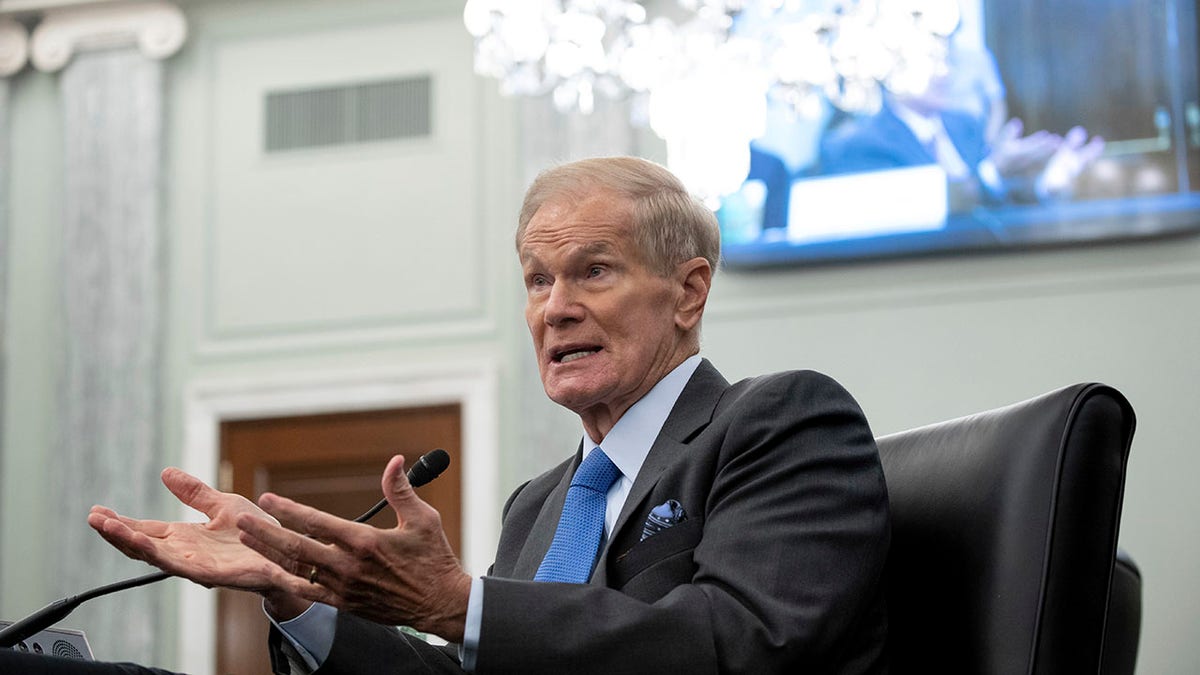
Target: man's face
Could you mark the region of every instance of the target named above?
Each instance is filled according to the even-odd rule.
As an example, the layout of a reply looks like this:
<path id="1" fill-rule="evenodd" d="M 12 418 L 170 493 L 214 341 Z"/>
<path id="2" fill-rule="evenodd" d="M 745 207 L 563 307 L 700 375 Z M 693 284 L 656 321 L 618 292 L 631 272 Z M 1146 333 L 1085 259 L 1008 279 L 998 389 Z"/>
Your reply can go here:
<path id="1" fill-rule="evenodd" d="M 564 200 L 550 201 L 541 206 L 528 224 L 519 251 L 527 293 L 526 315 L 544 387 L 548 397 L 604 430 L 686 356 L 682 330 L 677 324 L 677 306 L 684 293 L 682 283 L 654 274 L 643 261 L 633 240 L 630 206 L 625 202 L 604 192 L 575 203 Z"/>

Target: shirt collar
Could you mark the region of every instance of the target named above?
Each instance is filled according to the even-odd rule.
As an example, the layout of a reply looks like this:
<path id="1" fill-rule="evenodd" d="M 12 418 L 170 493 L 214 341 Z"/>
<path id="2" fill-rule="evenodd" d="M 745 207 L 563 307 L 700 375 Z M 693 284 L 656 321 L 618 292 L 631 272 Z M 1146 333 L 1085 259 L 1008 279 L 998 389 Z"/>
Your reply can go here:
<path id="1" fill-rule="evenodd" d="M 698 354 L 688 358 L 660 380 L 655 386 L 624 413 L 609 432 L 602 444 L 595 443 L 584 431 L 584 456 L 594 447 L 601 446 L 605 453 L 625 476 L 632 480 L 636 477 L 648 453 L 680 395 L 702 360 Z"/>

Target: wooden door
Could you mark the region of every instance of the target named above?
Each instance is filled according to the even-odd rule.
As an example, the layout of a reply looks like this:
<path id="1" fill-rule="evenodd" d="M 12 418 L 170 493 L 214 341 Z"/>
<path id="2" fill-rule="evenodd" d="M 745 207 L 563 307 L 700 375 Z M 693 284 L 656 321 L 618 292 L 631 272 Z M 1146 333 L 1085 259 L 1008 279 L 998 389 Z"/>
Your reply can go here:
<path id="1" fill-rule="evenodd" d="M 458 405 L 440 406 L 223 422 L 220 429 L 221 488 L 255 499 L 264 492 L 273 492 L 345 518 L 354 519 L 382 498 L 380 480 L 387 461 L 395 454 L 403 454 L 409 467 L 423 454 L 439 446 L 451 455 L 451 466 L 436 480 L 418 490 L 418 495 L 439 510 L 450 545 L 461 557 L 461 411 Z M 257 595 L 225 590 L 218 590 L 217 663 L 221 675 L 258 675 L 271 672 L 266 647 L 268 624 Z M 387 507 L 370 521 L 376 527 L 394 527 L 395 514 Z"/>

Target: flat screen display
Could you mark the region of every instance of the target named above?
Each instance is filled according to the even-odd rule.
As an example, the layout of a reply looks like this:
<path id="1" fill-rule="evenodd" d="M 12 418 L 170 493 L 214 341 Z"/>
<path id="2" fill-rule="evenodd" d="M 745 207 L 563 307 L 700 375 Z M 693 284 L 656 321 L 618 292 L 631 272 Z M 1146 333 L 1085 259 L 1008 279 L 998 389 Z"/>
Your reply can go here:
<path id="1" fill-rule="evenodd" d="M 718 213 L 726 265 L 739 268 L 988 249 L 1011 249 L 1189 233 L 1200 230 L 1200 89 L 1198 85 L 1197 16 L 1195 0 L 963 0 L 963 24 L 948 40 L 944 69 L 923 90 L 901 93 L 883 89 L 878 108 L 848 112 L 825 101 L 803 114 L 776 98 L 770 101 L 766 134 L 751 142 L 751 169 L 740 190 L 723 198 Z"/>

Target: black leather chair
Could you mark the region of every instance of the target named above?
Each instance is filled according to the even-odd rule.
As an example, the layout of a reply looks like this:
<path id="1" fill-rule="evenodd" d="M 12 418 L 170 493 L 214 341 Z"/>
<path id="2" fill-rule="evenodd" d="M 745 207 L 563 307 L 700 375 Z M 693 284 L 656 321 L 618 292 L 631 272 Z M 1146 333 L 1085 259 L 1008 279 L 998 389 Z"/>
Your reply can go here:
<path id="1" fill-rule="evenodd" d="M 1127 459 L 1135 424 L 1133 409 L 1119 391 L 1100 384 L 1077 384 L 1007 407 L 878 438 L 891 503 L 893 538 L 887 573 L 892 673 L 1039 674 L 1132 673 L 1140 627 L 1140 577 L 1129 559 L 1114 566 Z"/>

